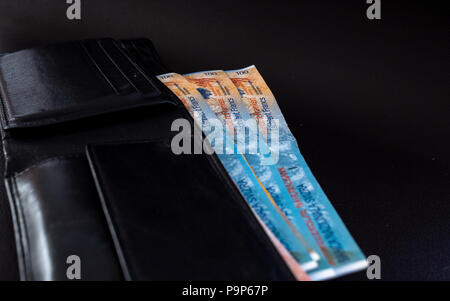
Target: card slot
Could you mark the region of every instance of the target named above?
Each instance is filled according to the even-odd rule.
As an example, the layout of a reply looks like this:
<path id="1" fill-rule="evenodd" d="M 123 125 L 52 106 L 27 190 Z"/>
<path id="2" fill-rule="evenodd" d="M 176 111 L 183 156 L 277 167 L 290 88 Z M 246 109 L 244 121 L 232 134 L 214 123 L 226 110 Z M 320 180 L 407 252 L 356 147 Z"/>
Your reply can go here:
<path id="1" fill-rule="evenodd" d="M 159 90 L 150 79 L 146 76 L 144 72 L 134 64 L 124 52 L 119 48 L 114 40 L 99 40 L 98 42 L 100 46 L 105 53 L 108 57 L 136 89 L 144 94 L 158 94 Z"/>
<path id="2" fill-rule="evenodd" d="M 28 49 L 0 57 L 0 92 L 2 129 L 7 130 L 45 126 L 138 107 L 166 104 L 178 105 L 176 99 L 156 79 L 152 79 L 118 46 L 117 42 L 111 39 L 79 41 L 50 46 Z"/>
<path id="3" fill-rule="evenodd" d="M 103 50 L 98 46 L 98 41 L 91 41 L 80 42 L 87 55 L 88 55 L 93 64 L 102 75 L 117 95 L 118 94 L 128 94 L 137 91 L 121 73 L 113 63 L 105 54 Z"/>

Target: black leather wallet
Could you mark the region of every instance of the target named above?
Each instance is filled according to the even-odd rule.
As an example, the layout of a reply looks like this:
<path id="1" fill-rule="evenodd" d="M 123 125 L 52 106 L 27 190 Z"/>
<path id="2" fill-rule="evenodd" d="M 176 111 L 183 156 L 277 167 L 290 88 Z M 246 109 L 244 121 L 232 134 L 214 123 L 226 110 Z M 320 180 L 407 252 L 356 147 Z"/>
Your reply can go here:
<path id="1" fill-rule="evenodd" d="M 154 76 L 167 71 L 149 40 L 143 39 L 120 41 L 109 39 L 99 39 L 74 42 L 25 50 L 0 56 L 1 131 L 3 140 L 3 153 L 6 166 L 5 181 L 14 224 L 20 275 L 22 280 L 66 280 L 66 258 L 71 255 L 80 256 L 82 280 L 286 280 L 293 280 L 292 275 L 270 242 L 245 201 L 229 178 L 215 155 L 175 155 L 170 151 L 171 124 L 177 117 L 192 121 L 181 102 Z"/>

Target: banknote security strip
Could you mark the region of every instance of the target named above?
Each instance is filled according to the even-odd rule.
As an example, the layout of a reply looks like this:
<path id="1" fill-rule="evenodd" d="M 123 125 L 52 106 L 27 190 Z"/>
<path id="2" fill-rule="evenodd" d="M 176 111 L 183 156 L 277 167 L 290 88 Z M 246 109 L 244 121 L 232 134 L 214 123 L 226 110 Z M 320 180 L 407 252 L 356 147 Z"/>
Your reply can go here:
<path id="1" fill-rule="evenodd" d="M 306 271 L 311 280 L 324 280 L 366 268 L 366 261 L 364 256 L 315 179 L 300 152 L 296 140 L 290 131 L 273 95 L 256 68 L 252 66 L 247 68 L 226 72 L 219 70 L 194 73 L 183 76 L 174 73 L 163 75 L 159 77 L 183 102 L 203 130 L 205 123 L 215 119 L 220 120 L 226 130 L 226 140 L 233 145 L 235 154 L 217 155 L 244 197 L 251 206 L 280 253 L 293 271 L 297 271 L 296 279 L 303 280 L 307 279 L 292 263 L 294 258 L 299 267 Z M 254 120 L 258 126 L 258 142 L 259 150 L 272 155 L 277 152 L 277 159 L 270 163 L 263 163 L 264 155 L 249 153 L 237 147 L 239 139 L 234 136 L 248 119 Z M 275 144 L 271 139 L 274 131 L 279 134 Z M 288 258 L 286 251 L 293 256 Z M 274 151 L 274 145 L 279 147 Z"/>

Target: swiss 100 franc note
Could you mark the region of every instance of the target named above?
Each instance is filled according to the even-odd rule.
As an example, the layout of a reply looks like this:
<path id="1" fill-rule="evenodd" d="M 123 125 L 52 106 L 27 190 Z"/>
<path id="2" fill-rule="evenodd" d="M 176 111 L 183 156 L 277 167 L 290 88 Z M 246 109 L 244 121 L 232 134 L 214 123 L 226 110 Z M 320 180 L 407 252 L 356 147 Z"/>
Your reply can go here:
<path id="1" fill-rule="evenodd" d="M 227 75 L 238 89 L 244 103 L 252 116 L 258 123 L 261 134 L 271 150 L 274 146 L 270 138 L 274 132 L 278 134 L 277 147 L 280 152 L 277 166 L 278 172 L 290 194 L 292 204 L 308 229 L 308 233 L 304 233 L 305 238 L 314 248 L 320 254 L 319 267 L 315 270 L 308 272 L 312 280 L 318 280 L 331 278 L 366 268 L 367 264 L 365 257 L 314 177 L 299 150 L 297 142 L 288 127 L 274 96 L 255 66 L 251 66 L 240 70 L 227 71 Z"/>
<path id="2" fill-rule="evenodd" d="M 296 265 L 296 262 L 308 264 L 313 261 L 307 250 L 276 210 L 272 203 L 269 195 L 246 161 L 244 156 L 235 149 L 233 153 L 223 152 L 222 149 L 214 149 L 217 155 L 236 186 L 249 204 L 258 219 L 262 224 L 287 264 L 298 280 L 309 280 L 308 276 Z M 210 136 L 211 124 L 218 119 L 197 89 L 197 87 L 175 72 L 158 76 L 159 80 L 165 84 L 181 101 L 192 116 L 195 122 L 204 132 L 207 137 Z M 231 141 L 227 141 L 225 145 L 236 145 Z M 225 136 L 226 140 L 231 140 L 230 136 Z M 291 259 L 291 254 L 295 257 L 295 261 Z M 214 144 L 210 143 L 214 147 Z"/>
<path id="3" fill-rule="evenodd" d="M 298 210 L 292 206 L 290 195 L 285 186 L 283 181 L 278 172 L 277 168 L 278 154 L 274 151 L 269 150 L 263 139 L 259 139 L 256 122 L 247 122 L 253 121 L 236 88 L 224 71 L 218 70 L 187 74 L 183 76 L 195 85 L 205 100 L 222 124 L 227 130 L 228 135 L 234 138 L 237 143 L 237 148 L 256 175 L 271 197 L 273 205 L 280 215 L 307 249 L 314 260 L 319 260 L 319 255 L 309 244 L 304 238 L 302 233 L 308 233 L 308 229 L 297 212 Z M 306 271 L 316 268 L 319 265 L 315 262 L 308 265 L 302 264 L 302 268 Z M 273 157 L 266 161 L 264 161 L 266 154 Z M 254 150 L 258 149 L 262 152 L 251 152 L 252 148 Z M 252 143 L 257 145 L 253 147 L 246 146 Z"/>

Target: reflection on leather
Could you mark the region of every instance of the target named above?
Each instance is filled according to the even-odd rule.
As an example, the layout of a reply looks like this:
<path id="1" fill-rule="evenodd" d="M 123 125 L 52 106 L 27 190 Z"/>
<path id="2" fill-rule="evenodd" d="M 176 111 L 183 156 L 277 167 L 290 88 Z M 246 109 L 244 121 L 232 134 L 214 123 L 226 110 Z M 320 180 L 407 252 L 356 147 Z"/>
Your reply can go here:
<path id="1" fill-rule="evenodd" d="M 22 253 L 19 259 L 23 265 L 22 278 L 28 280 L 67 280 L 66 273 L 66 258 L 71 255 L 78 255 L 82 260 L 82 280 L 121 280 L 122 276 L 101 208 L 100 204 L 86 160 L 81 157 L 51 159 L 27 170 L 11 178 L 8 183 L 14 193 L 13 198 L 19 227 L 16 232 Z"/>

